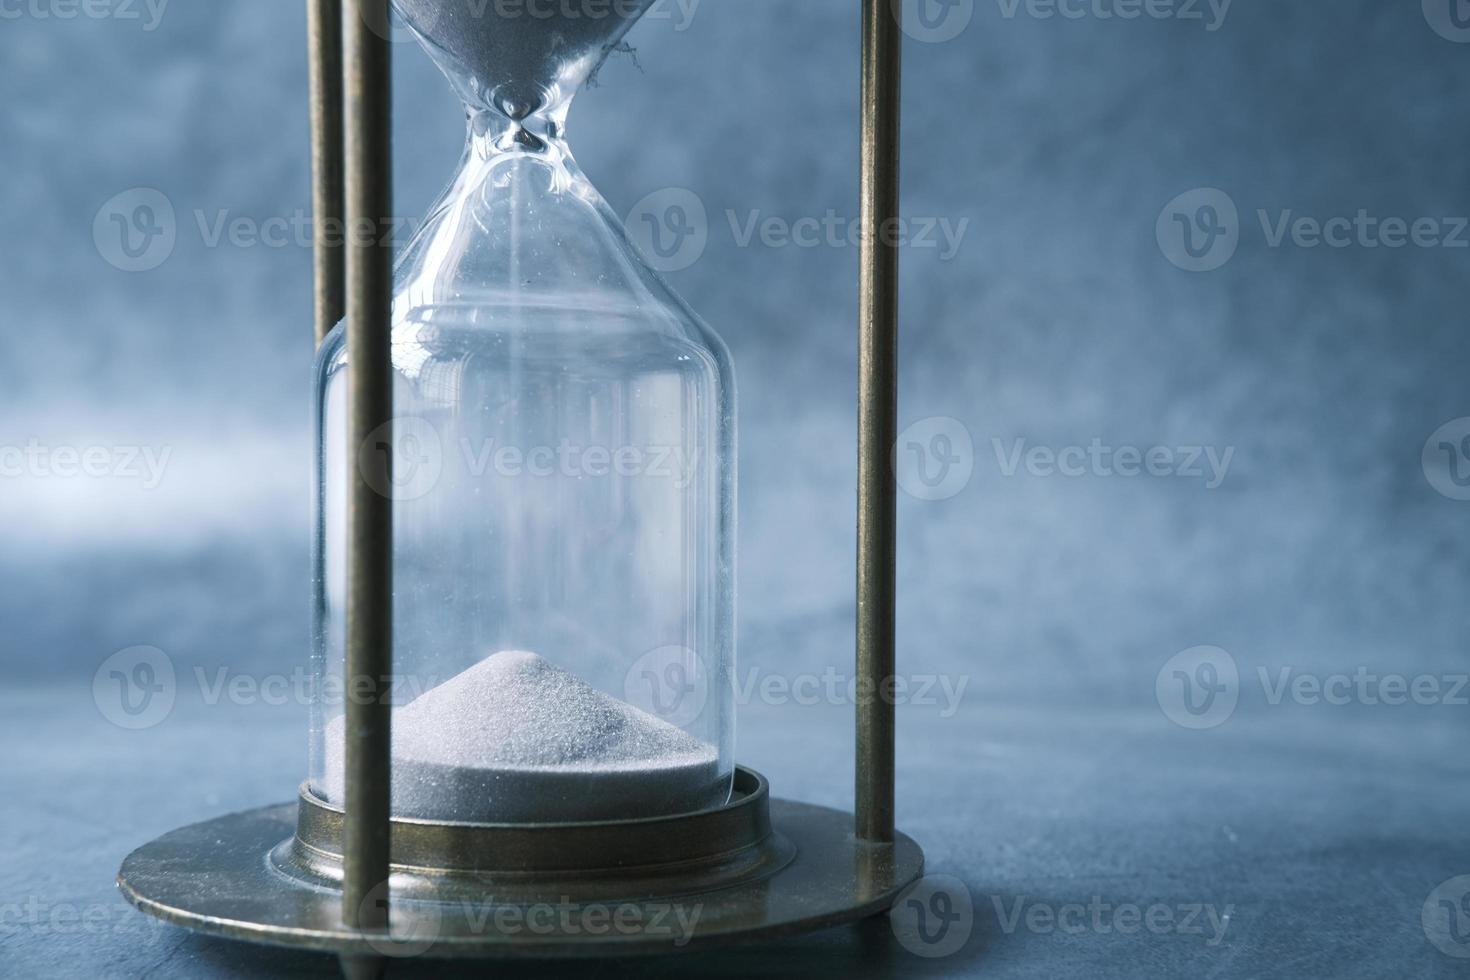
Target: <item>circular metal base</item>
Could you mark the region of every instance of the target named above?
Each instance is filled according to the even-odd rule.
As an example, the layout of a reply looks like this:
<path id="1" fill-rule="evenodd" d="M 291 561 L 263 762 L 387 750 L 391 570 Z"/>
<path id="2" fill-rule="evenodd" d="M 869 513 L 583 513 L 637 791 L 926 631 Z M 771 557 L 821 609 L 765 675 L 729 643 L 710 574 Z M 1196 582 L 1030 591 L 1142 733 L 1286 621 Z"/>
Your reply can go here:
<path id="1" fill-rule="evenodd" d="M 393 898 L 449 904 L 458 903 L 528 905 L 545 902 L 609 902 L 704 893 L 769 877 L 791 862 L 796 848 L 771 827 L 769 786 L 764 778 L 752 770 L 737 766 L 729 799 L 720 806 L 675 816 L 567 823 L 465 823 L 394 817 L 391 826 L 392 865 L 390 882 Z M 344 811 L 319 800 L 306 785 L 301 790 L 295 836 L 277 847 L 270 856 L 276 870 L 305 884 L 339 891 L 343 878 Z"/>
<path id="2" fill-rule="evenodd" d="M 901 833 L 891 846 L 857 842 L 852 833 L 852 815 L 827 808 L 781 800 L 770 801 L 771 834 L 795 855 L 784 866 L 761 878 L 704 891 L 643 892 L 635 898 L 538 897 L 530 902 L 524 894 L 496 898 L 493 879 L 479 894 L 458 887 L 428 900 L 420 887 L 401 890 L 395 873 L 389 933 L 362 934 L 341 925 L 341 892 L 281 870 L 279 852 L 297 829 L 297 805 L 285 804 L 228 816 L 176 830 L 130 854 L 117 876 L 122 893 L 136 908 L 174 924 L 216 936 L 353 956 L 506 957 L 589 957 L 656 954 L 782 937 L 850 922 L 887 910 L 902 889 L 922 875 L 923 855 L 917 843 Z"/>

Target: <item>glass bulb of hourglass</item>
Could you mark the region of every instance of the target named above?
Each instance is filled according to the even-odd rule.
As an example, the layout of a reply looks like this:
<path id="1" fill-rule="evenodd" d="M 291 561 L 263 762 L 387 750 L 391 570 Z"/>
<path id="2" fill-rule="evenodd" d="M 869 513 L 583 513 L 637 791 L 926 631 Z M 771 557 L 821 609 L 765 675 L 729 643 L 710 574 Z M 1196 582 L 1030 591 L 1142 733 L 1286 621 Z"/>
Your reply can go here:
<path id="1" fill-rule="evenodd" d="M 638 255 L 615 214 L 578 168 L 563 138 L 571 97 L 654 0 L 608 4 L 600 18 L 567 4 L 467 4 L 462 0 L 395 0 L 395 6 L 467 102 L 468 141 L 458 174 L 397 262 L 391 336 L 396 421 L 363 447 L 346 446 L 345 411 L 350 355 L 340 326 L 323 345 L 317 364 L 319 431 L 316 635 L 312 789 L 330 803 L 341 800 L 342 697 L 332 697 L 344 651 L 346 474 L 366 454 L 393 451 L 394 478 L 380 490 L 394 498 L 394 642 L 393 797 L 396 816 L 487 822 L 632 818 L 702 809 L 728 799 L 733 771 L 735 380 L 726 347 Z"/>

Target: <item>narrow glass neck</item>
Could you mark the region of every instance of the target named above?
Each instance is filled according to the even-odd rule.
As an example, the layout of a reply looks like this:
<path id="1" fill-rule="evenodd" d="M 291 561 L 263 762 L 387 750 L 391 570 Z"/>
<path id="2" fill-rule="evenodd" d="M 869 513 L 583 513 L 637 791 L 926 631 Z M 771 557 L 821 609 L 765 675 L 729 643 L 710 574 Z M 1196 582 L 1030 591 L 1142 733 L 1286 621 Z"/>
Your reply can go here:
<path id="1" fill-rule="evenodd" d="M 470 185 L 488 185 L 486 189 L 503 188 L 529 180 L 545 184 L 545 190 L 557 195 L 571 191 L 593 198 L 596 193 L 576 165 L 565 139 L 566 106 L 549 113 L 540 113 L 521 119 L 513 119 L 495 110 L 468 106 L 467 144 L 459 182 Z"/>
<path id="2" fill-rule="evenodd" d="M 565 140 L 565 123 L 569 107 L 567 103 L 554 110 L 518 119 L 512 118 L 496 110 L 467 105 L 468 137 L 471 151 L 477 159 L 487 160 L 507 154 L 548 155 L 564 159 L 570 155 Z"/>

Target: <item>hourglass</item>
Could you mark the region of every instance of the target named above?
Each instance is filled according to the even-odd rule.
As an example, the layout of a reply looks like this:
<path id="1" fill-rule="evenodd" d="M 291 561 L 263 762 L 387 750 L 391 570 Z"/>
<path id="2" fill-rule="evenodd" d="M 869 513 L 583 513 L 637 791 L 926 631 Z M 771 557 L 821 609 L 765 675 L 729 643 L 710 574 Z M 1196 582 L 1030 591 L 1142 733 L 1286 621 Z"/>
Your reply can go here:
<path id="1" fill-rule="evenodd" d="M 777 936 L 879 913 L 922 871 L 919 846 L 893 829 L 893 704 L 880 695 L 893 673 L 893 377 L 895 252 L 878 234 L 864 235 L 859 538 L 859 668 L 857 817 L 771 797 L 765 779 L 734 762 L 736 379 L 725 344 L 636 252 L 616 215 L 577 166 L 564 137 L 571 99 L 655 0 L 558 0 L 557 4 L 394 0 L 398 12 L 467 105 L 467 143 L 457 175 L 394 265 L 374 228 L 389 213 L 387 8 L 370 0 L 313 0 L 317 208 L 319 224 L 344 192 L 349 245 L 344 255 L 319 242 L 314 672 L 310 770 L 297 801 L 177 830 L 129 856 L 118 878 L 126 897 L 148 913 L 206 933 L 339 952 L 350 969 L 375 970 L 381 956 L 567 956 L 649 952 Z M 896 213 L 898 4 L 865 3 L 863 224 L 872 233 Z"/>
<path id="2" fill-rule="evenodd" d="M 700 810 L 727 802 L 734 772 L 731 670 L 734 651 L 735 381 L 725 344 L 632 252 L 619 220 L 577 166 L 564 140 L 564 121 L 578 87 L 650 2 L 599 5 L 605 16 L 536 17 L 536 7 L 400 0 L 399 10 L 466 102 L 469 132 L 460 170 L 396 265 L 389 340 L 394 418 L 358 439 L 348 437 L 348 389 L 353 366 L 344 325 L 331 332 L 318 355 L 320 439 L 316 657 L 323 677 L 343 673 L 347 626 L 346 515 L 348 476 L 356 465 L 378 496 L 391 500 L 393 673 L 404 698 L 430 688 L 393 711 L 393 813 L 409 818 L 490 822 L 635 818 Z M 345 715 L 319 698 L 311 789 L 323 803 L 342 803 Z"/>

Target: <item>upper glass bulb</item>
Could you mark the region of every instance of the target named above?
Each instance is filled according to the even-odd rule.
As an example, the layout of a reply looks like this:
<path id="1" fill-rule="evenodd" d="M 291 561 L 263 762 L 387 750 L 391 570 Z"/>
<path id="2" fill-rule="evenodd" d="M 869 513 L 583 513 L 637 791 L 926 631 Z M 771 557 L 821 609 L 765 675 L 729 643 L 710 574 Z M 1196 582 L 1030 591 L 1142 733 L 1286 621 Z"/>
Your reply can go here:
<path id="1" fill-rule="evenodd" d="M 638 255 L 615 214 L 576 166 L 562 135 L 571 96 L 653 1 L 609 3 L 605 17 L 573 16 L 567 4 L 394 0 L 396 6 L 468 103 L 468 144 L 457 176 L 398 260 L 393 311 L 394 423 L 360 448 L 345 445 L 348 352 L 341 325 L 326 339 L 318 358 L 317 703 L 313 727 L 312 790 L 330 803 L 341 801 L 342 675 L 345 622 L 346 468 L 391 448 L 396 469 L 382 491 L 394 498 L 394 647 L 393 792 L 395 816 L 489 822 L 621 819 L 691 811 L 726 801 L 734 766 L 735 384 L 725 345 Z"/>

